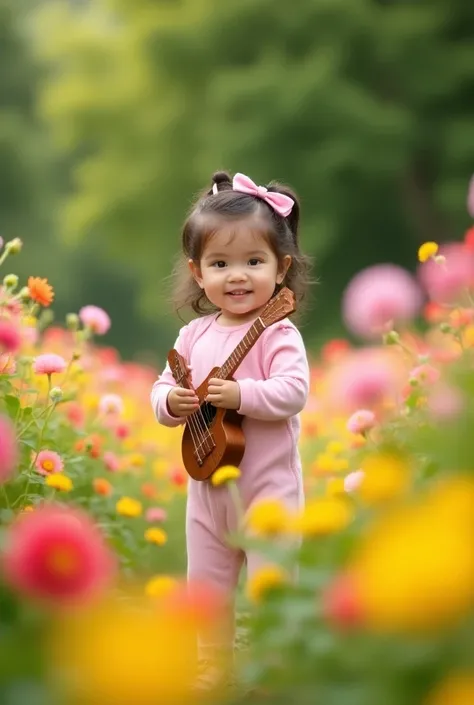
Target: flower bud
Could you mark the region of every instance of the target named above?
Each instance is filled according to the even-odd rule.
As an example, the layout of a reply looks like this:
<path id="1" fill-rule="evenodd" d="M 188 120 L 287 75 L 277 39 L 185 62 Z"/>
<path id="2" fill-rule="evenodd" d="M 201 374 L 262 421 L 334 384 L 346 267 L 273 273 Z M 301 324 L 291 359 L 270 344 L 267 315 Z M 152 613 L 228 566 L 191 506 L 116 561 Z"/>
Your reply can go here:
<path id="1" fill-rule="evenodd" d="M 400 337 L 398 333 L 394 330 L 392 330 L 383 336 L 383 340 L 385 344 L 390 345 L 398 344 L 400 341 Z"/>
<path id="2" fill-rule="evenodd" d="M 68 313 L 66 317 L 66 324 L 68 329 L 72 331 L 77 331 L 79 327 L 80 323 L 80 320 L 77 314 L 73 313 Z"/>
<path id="3" fill-rule="evenodd" d="M 63 397 L 63 392 L 61 388 L 59 387 L 53 387 L 50 391 L 49 395 L 51 400 L 55 403 L 60 402 Z"/>
<path id="4" fill-rule="evenodd" d="M 10 289 L 14 289 L 17 287 L 19 280 L 17 275 L 15 274 L 9 274 L 5 276 L 3 280 L 3 284 L 6 288 Z"/>
<path id="5" fill-rule="evenodd" d="M 27 286 L 23 286 L 19 293 L 20 298 L 25 302 L 29 301 L 30 297 L 30 292 L 28 287 Z"/>
<path id="6" fill-rule="evenodd" d="M 81 354 L 80 351 L 74 351 L 72 355 L 73 362 L 74 361 L 76 361 L 80 359 L 81 358 Z"/>
<path id="7" fill-rule="evenodd" d="M 23 244 L 22 240 L 19 238 L 14 238 L 14 239 L 6 243 L 5 248 L 6 251 L 10 254 L 17 254 L 21 251 Z"/>
<path id="8" fill-rule="evenodd" d="M 448 323 L 444 322 L 440 324 L 440 328 L 441 332 L 446 333 L 450 333 L 452 332 L 452 328 Z"/>

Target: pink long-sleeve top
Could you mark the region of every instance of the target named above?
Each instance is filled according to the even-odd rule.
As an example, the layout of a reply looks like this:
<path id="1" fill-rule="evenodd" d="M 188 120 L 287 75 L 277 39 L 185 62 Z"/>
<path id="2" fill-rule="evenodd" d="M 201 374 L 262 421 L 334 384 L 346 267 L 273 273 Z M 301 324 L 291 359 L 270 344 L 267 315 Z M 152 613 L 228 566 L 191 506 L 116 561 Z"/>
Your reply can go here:
<path id="1" fill-rule="evenodd" d="M 244 416 L 242 427 L 246 442 L 245 451 L 240 467 L 242 475 L 240 483 L 244 501 L 247 506 L 258 496 L 285 496 L 285 485 L 297 483 L 301 489 L 301 465 L 298 447 L 300 429 L 299 412 L 305 407 L 309 386 L 309 368 L 305 348 L 301 335 L 293 323 L 286 319 L 267 328 L 241 363 L 234 376 L 240 387 L 241 403 L 238 412 Z M 224 363 L 240 342 L 253 322 L 230 327 L 219 324 L 217 313 L 194 320 L 182 328 L 174 347 L 185 358 L 192 370 L 192 382 L 196 389 L 208 375 L 211 369 Z M 177 426 L 186 420 L 172 416 L 167 406 L 167 396 L 175 383 L 168 364 L 153 386 L 151 400 L 156 417 L 162 425 Z M 190 481 L 190 493 L 195 485 L 203 484 Z"/>

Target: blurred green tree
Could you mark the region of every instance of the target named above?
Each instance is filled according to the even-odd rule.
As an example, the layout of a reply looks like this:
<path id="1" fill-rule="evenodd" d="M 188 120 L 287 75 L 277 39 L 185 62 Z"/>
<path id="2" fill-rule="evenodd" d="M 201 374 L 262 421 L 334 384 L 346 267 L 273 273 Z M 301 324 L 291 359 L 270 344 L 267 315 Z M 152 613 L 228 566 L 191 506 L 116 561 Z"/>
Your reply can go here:
<path id="1" fill-rule="evenodd" d="M 63 206 L 63 230 L 70 241 L 86 235 L 106 251 L 126 259 L 127 266 L 141 276 L 142 308 L 160 317 L 169 337 L 176 328 L 164 300 L 162 282 L 179 247 L 179 227 L 194 192 L 209 183 L 211 172 L 218 168 L 244 171 L 261 183 L 276 177 L 291 183 L 301 195 L 303 206 L 303 243 L 316 259 L 316 273 L 322 284 L 313 291 L 314 304 L 305 332 L 310 341 L 338 331 L 340 293 L 354 271 L 377 261 L 413 262 L 417 244 L 424 239 L 443 240 L 459 236 L 464 224 L 466 185 L 474 160 L 474 6 L 462 0 L 385 0 L 297 0 L 289 7 L 287 0 L 241 0 L 235 4 L 212 0 L 97 0 L 76 6 L 52 5 L 39 25 L 43 56 L 58 67 L 43 96 L 43 109 L 64 151 L 74 157 L 73 185 Z"/>

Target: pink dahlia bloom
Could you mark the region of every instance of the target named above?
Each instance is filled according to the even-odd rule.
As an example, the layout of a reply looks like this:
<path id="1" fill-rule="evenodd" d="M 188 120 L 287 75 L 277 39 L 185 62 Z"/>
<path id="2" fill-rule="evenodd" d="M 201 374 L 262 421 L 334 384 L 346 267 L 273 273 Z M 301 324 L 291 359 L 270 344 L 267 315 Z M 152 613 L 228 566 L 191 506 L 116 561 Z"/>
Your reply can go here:
<path id="1" fill-rule="evenodd" d="M 80 602 L 95 597 L 106 589 L 114 577 L 116 565 L 113 555 L 107 547 L 101 534 L 88 516 L 81 512 L 53 505 L 44 505 L 32 513 L 22 514 L 10 527 L 7 533 L 1 562 L 6 581 L 16 590 L 31 597 L 57 604 L 61 603 Z"/>
<path id="2" fill-rule="evenodd" d="M 59 355 L 52 353 L 48 353 L 46 354 L 42 354 L 35 358 L 33 365 L 34 372 L 37 374 L 45 374 L 49 375 L 63 372 L 66 368 L 66 361 Z"/>
<path id="3" fill-rule="evenodd" d="M 15 374 L 16 370 L 16 362 L 12 355 L 7 353 L 2 353 L 0 356 L 0 374 L 7 375 L 11 375 Z"/>
<path id="4" fill-rule="evenodd" d="M 333 402 L 338 409 L 349 411 L 354 411 L 361 408 L 370 409 L 394 398 L 400 390 L 402 380 L 399 369 L 394 359 L 390 359 L 384 350 L 368 348 L 359 350 L 350 355 L 344 362 L 333 370 L 329 379 L 329 391 Z"/>
<path id="5" fill-rule="evenodd" d="M 123 400 L 119 395 L 115 394 L 105 394 L 100 398 L 99 405 L 99 412 L 104 415 L 118 415 L 122 414 L 124 407 Z"/>
<path id="6" fill-rule="evenodd" d="M 422 385 L 427 384 L 433 384 L 439 380 L 440 376 L 439 370 L 432 366 L 426 363 L 424 363 L 412 369 L 409 376 L 410 380 L 417 383 Z"/>
<path id="7" fill-rule="evenodd" d="M 166 520 L 167 516 L 167 511 L 159 507 L 150 507 L 146 512 L 145 517 L 147 521 L 151 523 L 154 522 L 161 522 Z"/>
<path id="8" fill-rule="evenodd" d="M 35 466 L 36 470 L 39 474 L 46 475 L 53 473 L 61 472 L 64 467 L 62 459 L 60 455 L 53 451 L 45 449 L 39 452 L 35 461 Z"/>
<path id="9" fill-rule="evenodd" d="M 115 472 L 119 470 L 120 466 L 120 460 L 117 455 L 110 451 L 106 451 L 103 455 L 103 461 L 105 466 L 109 472 Z"/>
<path id="10" fill-rule="evenodd" d="M 358 434 L 363 434 L 370 430 L 375 425 L 375 416 L 372 411 L 364 409 L 360 409 L 352 414 L 347 423 L 347 428 L 351 433 Z"/>
<path id="11" fill-rule="evenodd" d="M 360 486 L 364 478 L 365 474 L 362 470 L 358 470 L 348 474 L 344 479 L 344 488 L 347 493 L 355 492 Z"/>
<path id="12" fill-rule="evenodd" d="M 395 265 L 383 264 L 368 268 L 358 273 L 350 282 L 343 296 L 343 316 L 349 330 L 360 337 L 370 339 L 390 330 L 395 324 L 412 320 L 417 314 L 420 308 L 422 300 L 421 293 L 415 279 L 405 270 Z"/>
<path id="13" fill-rule="evenodd" d="M 14 426 L 8 418 L 4 416 L 0 416 L 0 484 L 2 484 L 10 479 L 17 465 L 18 459 L 18 450 Z"/>
<path id="14" fill-rule="evenodd" d="M 19 327 L 10 320 L 8 319 L 0 319 L 0 348 L 3 352 L 12 353 L 18 351 L 21 346 L 22 340 L 21 333 Z"/>
<path id="15" fill-rule="evenodd" d="M 464 299 L 466 289 L 474 284 L 474 254 L 470 252 L 460 243 L 451 243 L 440 249 L 439 254 L 445 258 L 444 262 L 435 262 L 432 258 L 419 267 L 419 279 L 433 301 L 446 304 Z"/>
<path id="16" fill-rule="evenodd" d="M 80 309 L 79 313 L 79 317 L 85 327 L 90 329 L 94 333 L 98 335 L 104 335 L 109 330 L 111 323 L 110 317 L 108 315 L 103 309 L 93 305 L 89 305 Z"/>

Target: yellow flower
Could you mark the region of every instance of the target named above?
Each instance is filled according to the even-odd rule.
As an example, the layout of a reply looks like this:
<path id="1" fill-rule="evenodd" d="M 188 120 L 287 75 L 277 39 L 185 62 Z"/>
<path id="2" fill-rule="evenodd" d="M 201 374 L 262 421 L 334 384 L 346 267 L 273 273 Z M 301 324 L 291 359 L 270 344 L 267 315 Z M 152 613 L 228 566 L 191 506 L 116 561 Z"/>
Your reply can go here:
<path id="1" fill-rule="evenodd" d="M 329 478 L 326 485 L 326 491 L 327 495 L 332 497 L 337 496 L 344 495 L 346 494 L 344 484 L 344 478 Z"/>
<path id="2" fill-rule="evenodd" d="M 344 449 L 344 448 L 343 444 L 339 441 L 331 441 L 327 444 L 326 451 L 326 452 L 332 455 L 338 455 L 342 453 Z"/>
<path id="3" fill-rule="evenodd" d="M 139 517 L 142 513 L 142 506 L 141 502 L 135 499 L 128 497 L 122 497 L 116 504 L 116 510 L 119 515 L 129 517 Z"/>
<path id="4" fill-rule="evenodd" d="M 320 453 L 316 458 L 314 465 L 314 470 L 315 474 L 320 475 L 330 474 L 336 471 L 337 463 L 337 459 L 332 455 L 328 453 Z"/>
<path id="5" fill-rule="evenodd" d="M 436 255 L 438 251 L 438 244 L 434 242 L 429 241 L 424 243 L 419 247 L 418 252 L 418 258 L 420 262 L 425 262 Z"/>
<path id="6" fill-rule="evenodd" d="M 46 485 L 60 491 L 68 492 L 73 489 L 73 484 L 70 478 L 65 475 L 61 472 L 57 473 L 52 473 L 47 476 L 45 480 Z"/>
<path id="7" fill-rule="evenodd" d="M 133 467 L 141 468 L 141 467 L 145 466 L 146 462 L 146 458 L 143 453 L 135 452 L 136 453 L 131 453 L 128 459 L 129 464 Z"/>
<path id="8" fill-rule="evenodd" d="M 337 472 L 344 472 L 349 469 L 349 463 L 347 459 L 345 458 L 335 458 L 334 461 L 334 471 Z"/>
<path id="9" fill-rule="evenodd" d="M 358 491 L 358 495 L 368 504 L 374 504 L 391 500 L 404 495 L 410 487 L 411 469 L 407 460 L 391 453 L 382 452 L 367 456 L 362 462 L 361 468 L 364 473 L 364 477 Z"/>
<path id="10" fill-rule="evenodd" d="M 289 517 L 288 511 L 282 502 L 276 499 L 269 498 L 258 502 L 251 506 L 247 514 L 247 525 L 250 531 L 256 535 L 265 536 L 281 533 L 288 527 Z"/>
<path id="11" fill-rule="evenodd" d="M 166 532 L 162 529 L 157 527 L 151 527 L 146 530 L 144 534 L 145 540 L 149 542 L 160 546 L 164 545 L 167 541 L 167 536 Z"/>
<path id="12" fill-rule="evenodd" d="M 280 587 L 288 582 L 288 574 L 279 566 L 271 564 L 260 567 L 249 579 L 246 588 L 247 595 L 250 600 L 256 603 L 261 602 L 264 597 L 270 592 L 276 588 Z"/>
<path id="13" fill-rule="evenodd" d="M 161 597 L 166 596 L 173 591 L 177 584 L 177 580 L 169 576 L 163 575 L 157 575 L 149 579 L 145 586 L 145 594 L 150 597 Z"/>
<path id="14" fill-rule="evenodd" d="M 426 705 L 472 705 L 474 702 L 474 674 L 471 672 L 460 672 L 451 675 L 443 681 L 432 693 L 426 702 Z"/>
<path id="15" fill-rule="evenodd" d="M 369 625 L 380 631 L 420 632 L 450 625 L 460 620 L 472 607 L 474 600 L 474 534 L 472 530 L 472 507 L 474 503 L 474 481 L 456 478 L 436 487 L 431 494 L 397 510 L 382 518 L 371 530 L 362 544 L 349 572 L 353 575 L 362 610 Z"/>
<path id="16" fill-rule="evenodd" d="M 344 530 L 350 522 L 352 517 L 351 511 L 347 500 L 337 497 L 324 497 L 311 500 L 307 503 L 302 514 L 294 521 L 294 529 L 305 536 L 314 536 L 329 535 Z"/>
<path id="17" fill-rule="evenodd" d="M 154 461 L 153 466 L 153 472 L 154 476 L 158 479 L 164 477 L 168 474 L 169 470 L 169 462 L 165 461 L 165 460 L 160 458 Z"/>
<path id="18" fill-rule="evenodd" d="M 211 479 L 213 486 L 219 486 L 230 481 L 234 481 L 238 479 L 241 475 L 240 471 L 237 467 L 230 465 L 220 467 L 212 476 Z"/>
<path id="19" fill-rule="evenodd" d="M 464 329 L 463 336 L 463 340 L 465 347 L 474 347 L 474 325 L 469 325 Z"/>

